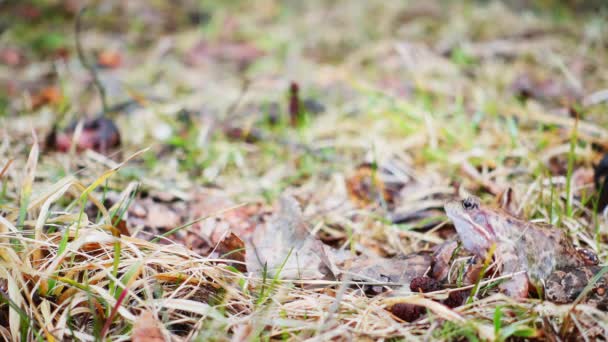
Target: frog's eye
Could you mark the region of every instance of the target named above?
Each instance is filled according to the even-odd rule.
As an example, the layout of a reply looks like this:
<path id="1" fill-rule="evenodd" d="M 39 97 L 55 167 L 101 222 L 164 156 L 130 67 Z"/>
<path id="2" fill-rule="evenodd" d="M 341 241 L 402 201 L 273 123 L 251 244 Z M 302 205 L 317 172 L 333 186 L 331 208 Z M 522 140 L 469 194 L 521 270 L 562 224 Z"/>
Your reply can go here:
<path id="1" fill-rule="evenodd" d="M 463 208 L 466 210 L 474 210 L 479 208 L 479 203 L 477 199 L 473 197 L 468 197 L 462 201 Z"/>

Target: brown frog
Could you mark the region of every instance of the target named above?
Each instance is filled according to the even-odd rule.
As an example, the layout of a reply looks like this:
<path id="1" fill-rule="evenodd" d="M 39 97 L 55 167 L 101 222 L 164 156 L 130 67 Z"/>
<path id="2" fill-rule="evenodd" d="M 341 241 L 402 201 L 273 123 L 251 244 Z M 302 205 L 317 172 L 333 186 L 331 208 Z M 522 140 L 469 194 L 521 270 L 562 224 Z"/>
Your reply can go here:
<path id="1" fill-rule="evenodd" d="M 501 285 L 501 289 L 512 297 L 523 298 L 527 297 L 530 283 L 536 289 L 541 289 L 545 281 L 555 270 L 580 267 L 597 264 L 597 256 L 588 250 L 576 249 L 566 234 L 550 224 L 534 223 L 517 218 L 505 211 L 482 206 L 478 198 L 474 197 L 469 197 L 462 200 L 452 201 L 445 204 L 444 208 L 448 216 L 452 221 L 463 244 L 464 248 L 481 258 L 485 256 L 492 245 L 497 244 L 494 256 L 500 266 L 502 274 L 514 274 L 509 280 Z"/>

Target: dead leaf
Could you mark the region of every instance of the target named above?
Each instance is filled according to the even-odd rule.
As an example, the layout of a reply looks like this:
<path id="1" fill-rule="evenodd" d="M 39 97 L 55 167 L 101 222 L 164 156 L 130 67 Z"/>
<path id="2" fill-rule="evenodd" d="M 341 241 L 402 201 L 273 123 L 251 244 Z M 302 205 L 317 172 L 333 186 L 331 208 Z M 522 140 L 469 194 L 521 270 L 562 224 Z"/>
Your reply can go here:
<path id="1" fill-rule="evenodd" d="M 280 210 L 273 220 L 264 226 L 258 226 L 251 238 L 245 240 L 247 271 L 258 277 L 262 277 L 264 273 L 271 277 L 277 276 L 283 279 L 321 279 L 332 275 L 331 266 L 323 245 L 318 239 L 310 234 L 305 223 L 298 203 L 293 197 L 283 196 L 280 200 Z"/>
<path id="2" fill-rule="evenodd" d="M 104 117 L 98 117 L 98 118 L 86 120 L 76 142 L 76 150 L 80 152 L 89 149 L 102 153 L 107 153 L 111 150 L 120 146 L 121 139 L 119 129 L 112 120 Z M 53 131 L 46 137 L 46 146 L 61 152 L 68 152 L 73 142 L 74 134 L 77 126 L 77 122 L 73 122 L 66 130 L 62 132 Z"/>
<path id="3" fill-rule="evenodd" d="M 31 104 L 34 110 L 46 105 L 58 104 L 62 100 L 63 96 L 60 89 L 55 86 L 50 86 L 44 88 L 38 93 L 32 96 Z"/>
<path id="4" fill-rule="evenodd" d="M 25 62 L 24 56 L 22 54 L 18 49 L 12 48 L 5 48 L 0 50 L 0 63 L 13 67 L 21 65 Z"/>
<path id="5" fill-rule="evenodd" d="M 551 78 L 542 78 L 528 73 L 524 73 L 519 76 L 513 81 L 512 88 L 516 95 L 526 99 L 531 98 L 545 102 L 551 102 L 566 105 L 571 103 L 577 100 L 581 97 L 581 93 L 566 83 L 567 82 Z"/>
<path id="6" fill-rule="evenodd" d="M 566 175 L 567 173 L 567 166 L 568 162 L 567 160 L 567 156 L 563 155 L 557 155 L 550 157 L 548 161 L 547 162 L 547 167 L 551 174 L 552 175 Z"/>
<path id="7" fill-rule="evenodd" d="M 373 169 L 370 164 L 364 164 L 359 166 L 353 175 L 346 180 L 346 183 L 349 195 L 352 201 L 360 208 L 366 207 L 373 203 L 377 203 L 380 201 L 384 201 L 387 203 L 393 203 L 395 193 L 386 187 L 379 175 L 379 171 Z"/>
<path id="8" fill-rule="evenodd" d="M 258 129 L 254 127 L 241 127 L 233 125 L 226 125 L 223 130 L 225 135 L 230 139 L 238 141 L 242 141 L 253 144 L 263 140 L 263 133 Z"/>
<path id="9" fill-rule="evenodd" d="M 213 60 L 221 62 L 228 62 L 235 63 L 243 69 L 253 62 L 264 55 L 264 52 L 252 44 L 247 42 L 233 42 L 229 41 L 221 42 L 213 42 L 201 41 L 192 47 L 185 55 L 185 62 L 192 66 L 199 66 Z"/>
<path id="10" fill-rule="evenodd" d="M 160 342 L 169 341 L 165 337 L 162 331 L 160 323 L 156 320 L 153 314 L 149 311 L 143 311 L 135 322 L 133 328 L 131 338 L 133 342 Z"/>
<path id="11" fill-rule="evenodd" d="M 457 240 L 449 240 L 435 247 L 435 250 L 432 256 L 432 262 L 431 277 L 439 281 L 443 281 L 447 280 L 454 260 L 458 255 L 456 255 L 458 244 Z M 474 263 L 467 263 L 462 276 L 462 279 L 465 284 L 473 284 L 479 279 L 480 273 L 484 265 L 480 262 Z"/>
<path id="12" fill-rule="evenodd" d="M 183 224 L 183 219 L 179 209 L 169 203 L 161 202 L 149 197 L 142 199 L 137 199 L 129 208 L 129 221 L 132 226 L 143 226 L 154 233 L 162 233 L 179 226 Z"/>
<path id="13" fill-rule="evenodd" d="M 458 242 L 455 240 L 450 240 L 452 241 L 447 241 L 436 247 L 432 257 L 432 262 L 433 264 L 431 273 L 433 278 L 442 281 L 447 278 L 449 271 L 451 261 L 458 246 Z"/>
<path id="14" fill-rule="evenodd" d="M 114 220 L 113 226 L 117 231 L 120 235 L 129 236 L 130 236 L 130 233 L 127 226 L 127 222 L 125 220 L 115 217 Z"/>
<path id="15" fill-rule="evenodd" d="M 427 253 L 417 253 L 395 258 L 366 257 L 362 257 L 353 261 L 352 266 L 345 272 L 350 276 L 353 281 L 388 283 L 394 283 L 395 288 L 403 286 L 408 287 L 413 279 L 424 276 L 429 270 L 431 266 L 431 255 Z M 378 285 L 378 286 L 365 287 L 367 293 L 374 295 L 383 292 L 386 286 Z"/>
<path id="16" fill-rule="evenodd" d="M 13 14 L 17 16 L 24 18 L 22 19 L 33 21 L 38 19 L 42 16 L 42 12 L 39 7 L 33 4 L 29 3 L 22 3 L 15 8 L 12 10 L 14 10 Z"/>
<path id="17" fill-rule="evenodd" d="M 253 203 L 237 206 L 236 203 L 220 191 L 212 189 L 198 190 L 193 194 L 193 198 L 189 205 L 189 211 L 193 219 L 213 215 L 215 216 L 193 225 L 192 231 L 207 238 L 213 247 L 219 243 L 230 231 L 243 240 L 249 237 L 253 232 L 256 226 L 263 222 L 269 212 L 259 203 Z M 230 207 L 236 207 L 230 210 L 223 211 Z"/>
<path id="18" fill-rule="evenodd" d="M 246 272 L 245 261 L 245 245 L 243 241 L 237 236 L 231 232 L 231 233 L 222 240 L 221 240 L 216 249 L 216 251 L 220 256 L 220 257 L 225 259 L 238 261 L 240 263 L 234 263 L 233 266 L 242 272 Z"/>
<path id="19" fill-rule="evenodd" d="M 70 57 L 71 53 L 69 49 L 65 47 L 59 47 L 52 52 L 52 57 L 59 60 L 68 61 L 68 60 Z"/>
<path id="20" fill-rule="evenodd" d="M 122 58 L 119 52 L 111 50 L 105 50 L 100 52 L 97 58 L 98 65 L 104 68 L 110 68 L 112 69 L 120 67 L 122 62 Z"/>

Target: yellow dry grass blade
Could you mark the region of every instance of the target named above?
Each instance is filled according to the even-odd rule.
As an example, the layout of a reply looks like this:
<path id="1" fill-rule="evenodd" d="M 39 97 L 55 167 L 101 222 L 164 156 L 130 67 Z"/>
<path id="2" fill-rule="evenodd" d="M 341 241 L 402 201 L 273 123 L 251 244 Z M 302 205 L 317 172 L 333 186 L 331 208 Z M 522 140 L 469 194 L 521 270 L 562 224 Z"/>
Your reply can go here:
<path id="1" fill-rule="evenodd" d="M 25 166 L 25 174 L 21 185 L 20 202 L 20 206 L 17 223 L 17 228 L 23 229 L 22 225 L 26 218 L 27 214 L 27 209 L 32 191 L 32 187 L 34 182 L 37 165 L 39 157 L 39 148 L 36 136 L 34 135 L 34 142 L 29 154 L 28 159 Z"/>
<path id="2" fill-rule="evenodd" d="M 41 208 L 34 230 L 35 233 L 34 236 L 35 241 L 42 241 L 42 235 L 43 227 L 46 221 L 51 204 L 60 199 L 67 192 L 69 188 L 72 184 L 68 183 L 69 184 L 64 185 L 60 190 L 56 192 L 45 201 Z M 32 265 L 37 266 L 42 259 L 42 249 L 35 245 L 32 255 Z"/>
<path id="3" fill-rule="evenodd" d="M 146 148 L 136 152 L 130 156 L 121 163 L 111 169 L 106 171 L 98 178 L 91 184 L 85 188 L 81 196 L 81 200 L 85 200 L 90 193 L 99 186 L 104 183 L 107 179 L 113 175 L 122 167 L 128 162 L 146 152 L 150 148 Z"/>

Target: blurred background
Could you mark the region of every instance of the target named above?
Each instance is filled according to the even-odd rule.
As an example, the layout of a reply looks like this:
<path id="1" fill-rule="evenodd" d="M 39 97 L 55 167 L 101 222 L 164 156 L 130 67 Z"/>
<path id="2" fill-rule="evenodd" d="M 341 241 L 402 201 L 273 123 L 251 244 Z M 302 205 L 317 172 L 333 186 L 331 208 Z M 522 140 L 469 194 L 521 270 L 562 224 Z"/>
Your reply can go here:
<path id="1" fill-rule="evenodd" d="M 437 167 L 449 171 L 454 163 L 447 163 L 453 151 L 499 149 L 512 152 L 522 146 L 538 152 L 563 133 L 555 123 L 569 122 L 577 115 L 602 128 L 605 122 L 607 30 L 606 23 L 607 7 L 604 1 L 368 1 L 135 1 L 4 1 L 0 1 L 0 115 L 17 151 L 27 151 L 32 127 L 43 138 L 55 131 L 72 132 L 76 120 L 104 115 L 113 121 L 121 133 L 122 150 L 131 151 L 150 145 L 145 165 L 165 170 L 168 175 L 181 174 L 204 184 L 233 184 L 230 174 L 246 179 L 268 175 L 268 181 L 243 191 L 255 194 L 273 187 L 268 184 L 286 184 L 306 176 L 334 157 L 327 172 L 389 157 L 407 150 L 414 162 L 439 163 Z M 597 148 L 607 145 L 600 128 L 584 126 L 581 136 Z M 295 175 L 284 171 L 273 174 L 275 160 L 291 156 Z M 541 163 L 531 169 L 561 172 L 564 163 Z M 46 144 L 62 150 L 61 139 Z M 335 155 L 345 156 L 349 162 L 335 162 Z M 430 135 L 416 138 L 421 131 L 428 131 Z M 81 24 L 78 33 L 75 27 L 78 17 Z M 485 163 L 474 158 L 474 166 Z M 158 164 L 169 154 L 168 162 Z"/>

